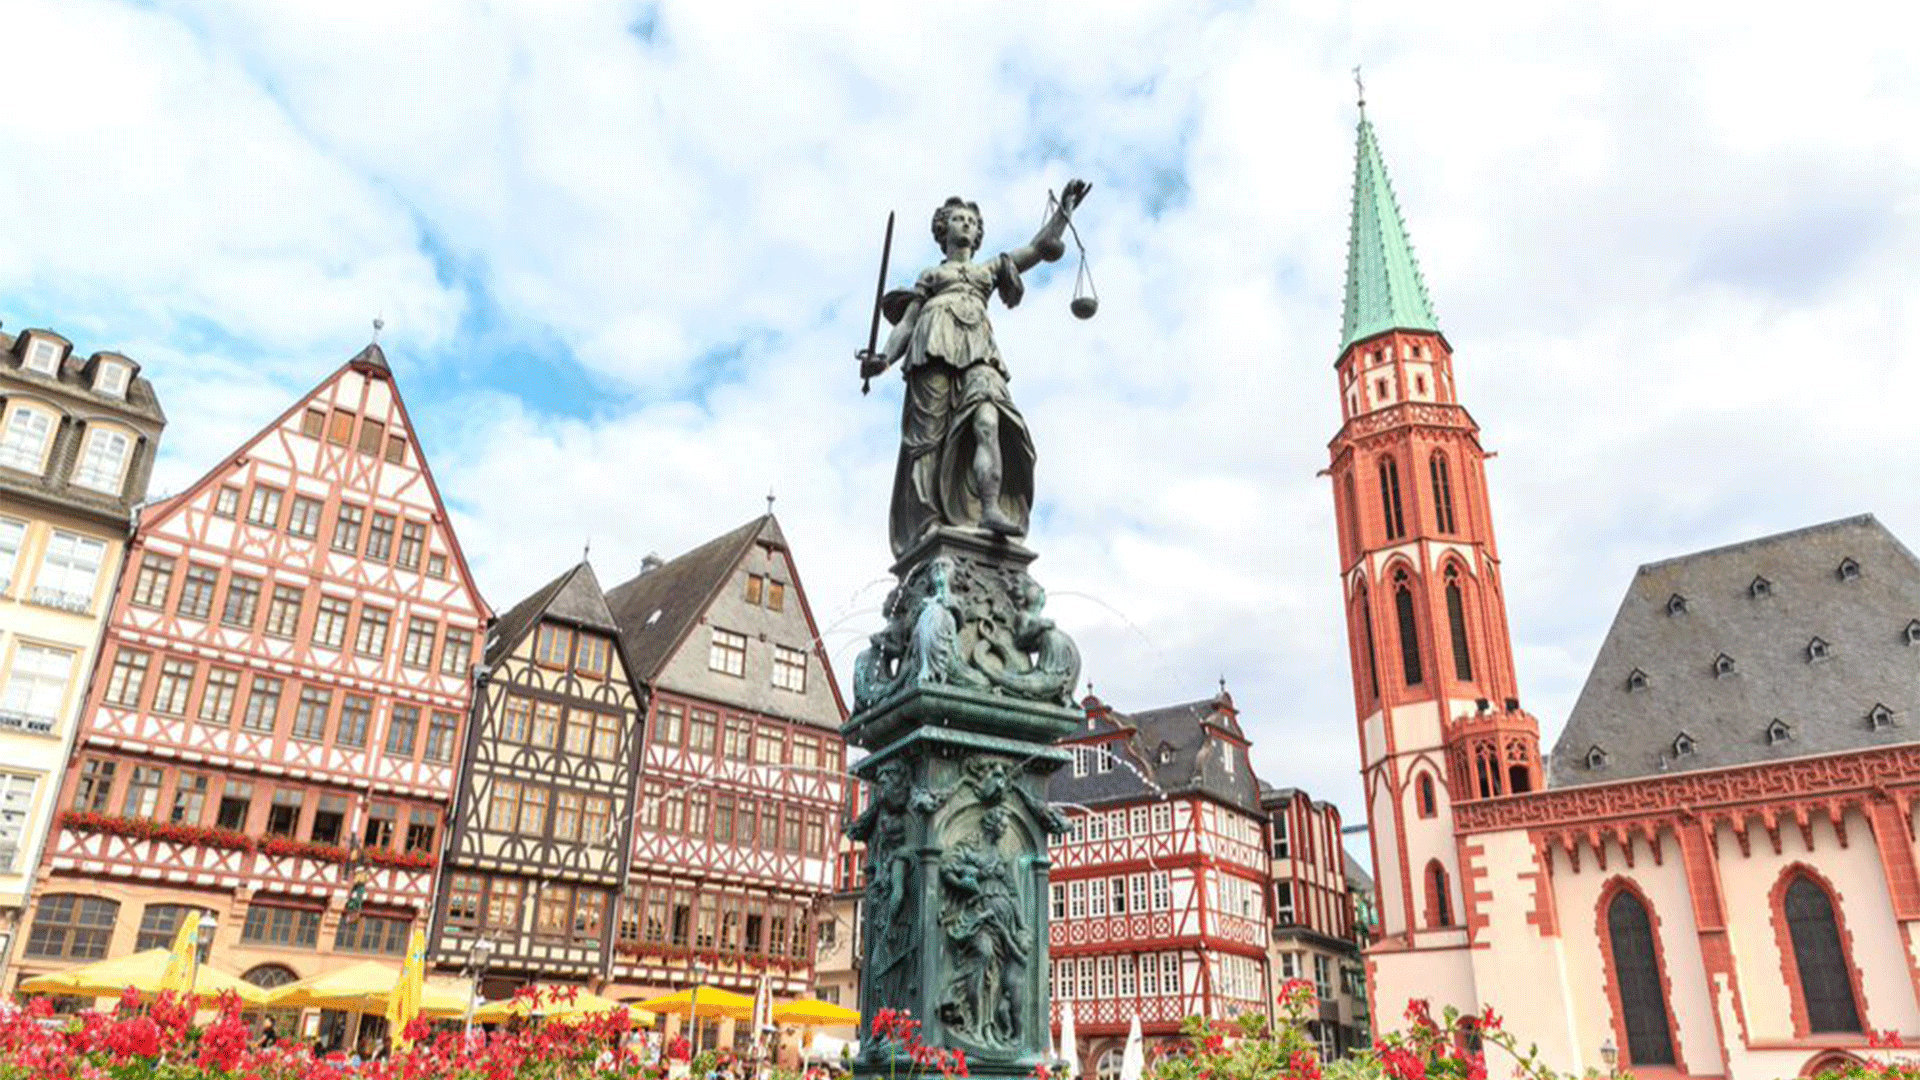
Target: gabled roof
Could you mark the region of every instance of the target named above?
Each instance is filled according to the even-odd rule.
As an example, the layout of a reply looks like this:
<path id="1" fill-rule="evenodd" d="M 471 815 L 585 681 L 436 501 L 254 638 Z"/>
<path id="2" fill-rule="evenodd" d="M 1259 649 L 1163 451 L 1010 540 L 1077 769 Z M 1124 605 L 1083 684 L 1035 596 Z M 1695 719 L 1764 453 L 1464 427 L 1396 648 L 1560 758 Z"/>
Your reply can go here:
<path id="1" fill-rule="evenodd" d="M 1223 731 L 1237 736 L 1240 730 L 1232 714 L 1231 699 L 1223 692 L 1210 698 L 1131 714 L 1112 713 L 1112 722 L 1132 732 L 1126 740 L 1108 743 L 1122 763 L 1109 772 L 1073 777 L 1069 771 L 1056 772 L 1051 779 L 1050 798 L 1083 804 L 1182 794 L 1202 794 L 1256 816 L 1261 814 L 1260 785 L 1243 750 L 1244 743 L 1222 736 Z M 1090 737 L 1107 732 L 1090 729 L 1074 737 L 1075 742 L 1107 741 Z M 1223 755 L 1236 755 L 1230 772 Z"/>
<path id="2" fill-rule="evenodd" d="M 754 542 L 763 539 L 785 548 L 785 539 L 772 515 L 768 513 L 608 590 L 605 598 L 637 680 L 650 682 L 657 677 L 678 646 L 696 624 Z"/>
<path id="3" fill-rule="evenodd" d="M 1340 347 L 1341 353 L 1357 341 L 1394 329 L 1438 331 L 1438 324 L 1370 121 L 1362 110 L 1358 126 L 1348 260 Z"/>
<path id="4" fill-rule="evenodd" d="M 589 563 L 582 560 L 518 603 L 499 619 L 489 637 L 486 653 L 487 662 L 492 666 L 515 648 L 522 637 L 543 617 L 554 618 L 579 627 L 618 634 L 618 627 L 608 607 L 596 576 Z"/>
<path id="5" fill-rule="evenodd" d="M 1920 616 L 1920 561 L 1871 515 L 1862 515 L 1641 566 L 1632 583 L 1550 759 L 1550 786 L 1616 782 L 1653 774 L 1781 760 L 1914 741 L 1920 733 L 1920 642 L 1909 642 L 1908 624 Z M 1768 740 L 1768 729 L 1778 718 L 1790 736 Z M 1891 711 L 1891 723 L 1876 723 L 1872 713 L 1881 704 Z M 1763 576 L 1771 587 L 1756 592 L 1751 583 Z M 1683 733 L 1691 738 L 1690 749 L 1675 744 Z M 1723 656 L 1735 661 L 1720 671 L 1715 662 Z M 1669 606 L 1674 594 L 1686 597 L 1685 605 Z M 1809 648 L 1817 637 L 1827 648 Z"/>

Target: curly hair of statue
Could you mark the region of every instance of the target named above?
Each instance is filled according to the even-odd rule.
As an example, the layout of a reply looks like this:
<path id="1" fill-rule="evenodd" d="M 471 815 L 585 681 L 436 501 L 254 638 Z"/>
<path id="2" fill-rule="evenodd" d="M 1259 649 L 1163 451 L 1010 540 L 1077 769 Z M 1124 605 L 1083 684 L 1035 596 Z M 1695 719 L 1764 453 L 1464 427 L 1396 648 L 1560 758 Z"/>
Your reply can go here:
<path id="1" fill-rule="evenodd" d="M 970 212 L 974 217 L 978 226 L 976 237 L 976 248 L 984 241 L 984 218 L 977 203 L 955 195 L 949 197 L 933 214 L 931 222 L 932 235 L 937 245 L 944 251 L 946 246 L 947 224 L 952 213 L 956 210 L 964 209 Z"/>

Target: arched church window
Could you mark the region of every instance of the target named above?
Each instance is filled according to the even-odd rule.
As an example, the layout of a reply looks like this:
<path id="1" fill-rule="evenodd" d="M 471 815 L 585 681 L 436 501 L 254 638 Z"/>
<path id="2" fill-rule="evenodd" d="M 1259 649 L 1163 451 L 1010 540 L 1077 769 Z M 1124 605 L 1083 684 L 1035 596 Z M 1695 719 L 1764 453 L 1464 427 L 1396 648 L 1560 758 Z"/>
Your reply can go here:
<path id="1" fill-rule="evenodd" d="M 1671 1029 L 1650 916 L 1644 902 L 1632 892 L 1624 889 L 1617 892 L 1607 906 L 1607 919 L 1612 961 L 1627 1044 L 1628 1063 L 1636 1066 L 1674 1065 L 1675 1061 L 1671 1036 Z"/>
<path id="2" fill-rule="evenodd" d="M 1437 816 L 1437 794 L 1435 784 L 1431 773 L 1423 771 L 1418 778 L 1416 784 L 1418 814 L 1422 818 L 1431 818 Z"/>
<path id="3" fill-rule="evenodd" d="M 1403 664 L 1404 681 L 1408 686 L 1419 685 L 1424 681 L 1413 599 L 1408 576 L 1404 569 L 1395 572 L 1395 602 Z"/>
<path id="4" fill-rule="evenodd" d="M 1449 466 L 1444 452 L 1435 450 L 1430 459 L 1430 476 L 1436 515 L 1436 524 L 1440 532 L 1449 534 L 1457 532 Z"/>
<path id="5" fill-rule="evenodd" d="M 1804 872 L 1795 874 L 1785 893 L 1784 908 L 1810 1033 L 1862 1031 L 1845 954 L 1829 893 Z"/>
<path id="6" fill-rule="evenodd" d="M 1363 544 L 1360 531 L 1358 506 L 1353 473 L 1349 471 L 1345 476 L 1343 482 L 1346 519 L 1350 547 L 1357 556 Z"/>
<path id="7" fill-rule="evenodd" d="M 1496 748 L 1491 742 L 1481 742 L 1474 748 L 1475 775 L 1479 798 L 1490 798 L 1502 793 L 1500 788 L 1501 766 Z"/>
<path id="8" fill-rule="evenodd" d="M 1363 584 L 1356 597 L 1360 612 L 1364 645 L 1365 661 L 1369 692 L 1373 699 L 1378 699 L 1380 694 L 1375 649 L 1374 629 L 1371 617 L 1370 595 Z"/>
<path id="9" fill-rule="evenodd" d="M 1428 862 L 1425 873 L 1428 928 L 1446 928 L 1454 925 L 1451 909 L 1449 874 L 1436 858 Z"/>
<path id="10" fill-rule="evenodd" d="M 1382 459 L 1379 466 L 1379 473 L 1384 524 L 1388 541 L 1400 539 L 1405 533 L 1397 465 L 1395 459 L 1388 457 Z"/>
<path id="11" fill-rule="evenodd" d="M 1446 573 L 1445 595 L 1456 679 L 1463 682 L 1472 680 L 1473 672 L 1464 611 L 1464 604 L 1457 566 L 1450 566 Z"/>

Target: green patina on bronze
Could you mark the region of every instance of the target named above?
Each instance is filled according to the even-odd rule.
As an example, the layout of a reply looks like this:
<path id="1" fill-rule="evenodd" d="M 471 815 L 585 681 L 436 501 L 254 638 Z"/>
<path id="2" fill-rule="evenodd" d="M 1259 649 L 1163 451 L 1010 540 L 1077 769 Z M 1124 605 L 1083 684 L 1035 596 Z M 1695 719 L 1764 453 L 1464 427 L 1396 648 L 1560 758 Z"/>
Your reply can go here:
<path id="1" fill-rule="evenodd" d="M 1356 342 L 1393 329 L 1438 331 L 1437 320 L 1371 124 L 1363 113 L 1359 122 L 1341 342 L 1341 352 Z"/>

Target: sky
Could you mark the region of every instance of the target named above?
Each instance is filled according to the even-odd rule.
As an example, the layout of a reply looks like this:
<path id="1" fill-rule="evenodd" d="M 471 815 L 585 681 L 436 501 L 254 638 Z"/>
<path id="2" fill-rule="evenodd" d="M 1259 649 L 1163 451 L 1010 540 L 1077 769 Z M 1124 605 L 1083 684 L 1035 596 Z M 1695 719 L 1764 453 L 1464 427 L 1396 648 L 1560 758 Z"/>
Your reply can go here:
<path id="1" fill-rule="evenodd" d="M 485 596 L 500 611 L 590 550 L 603 582 L 626 580 L 650 551 L 670 557 L 762 513 L 771 492 L 839 678 L 879 619 L 901 384 L 891 373 L 861 396 L 852 353 L 864 345 L 884 220 L 897 210 L 893 284 L 938 259 L 925 223 L 948 194 L 980 202 L 990 250 L 1024 243 L 1066 179 L 1094 185 L 1077 219 L 1102 304 L 1094 320 L 1072 319 L 1073 257 L 1029 275 L 1026 302 L 992 317 L 1039 454 L 1034 567 L 1099 696 L 1124 712 L 1233 692 L 1262 779 L 1332 800 L 1359 822 L 1356 744 L 1325 451 L 1340 419 L 1334 376 L 1354 145 L 1356 63 L 1468 407 L 1483 429 L 1522 697 L 1552 744 L 1637 564 L 1865 511 L 1920 545 L 1920 442 L 1908 432 L 1920 377 L 1911 340 L 1920 273 L 1920 71 L 1896 35 L 1867 33 L 1845 3 L 1777 20 L 1748 4 L 1012 2 L 963 4 L 545 0 L 299 3 L 0 0 L 10 87 L 0 98 L 0 319 L 141 360 L 170 417 L 153 492 L 181 488 L 366 343 L 373 318 Z"/>

